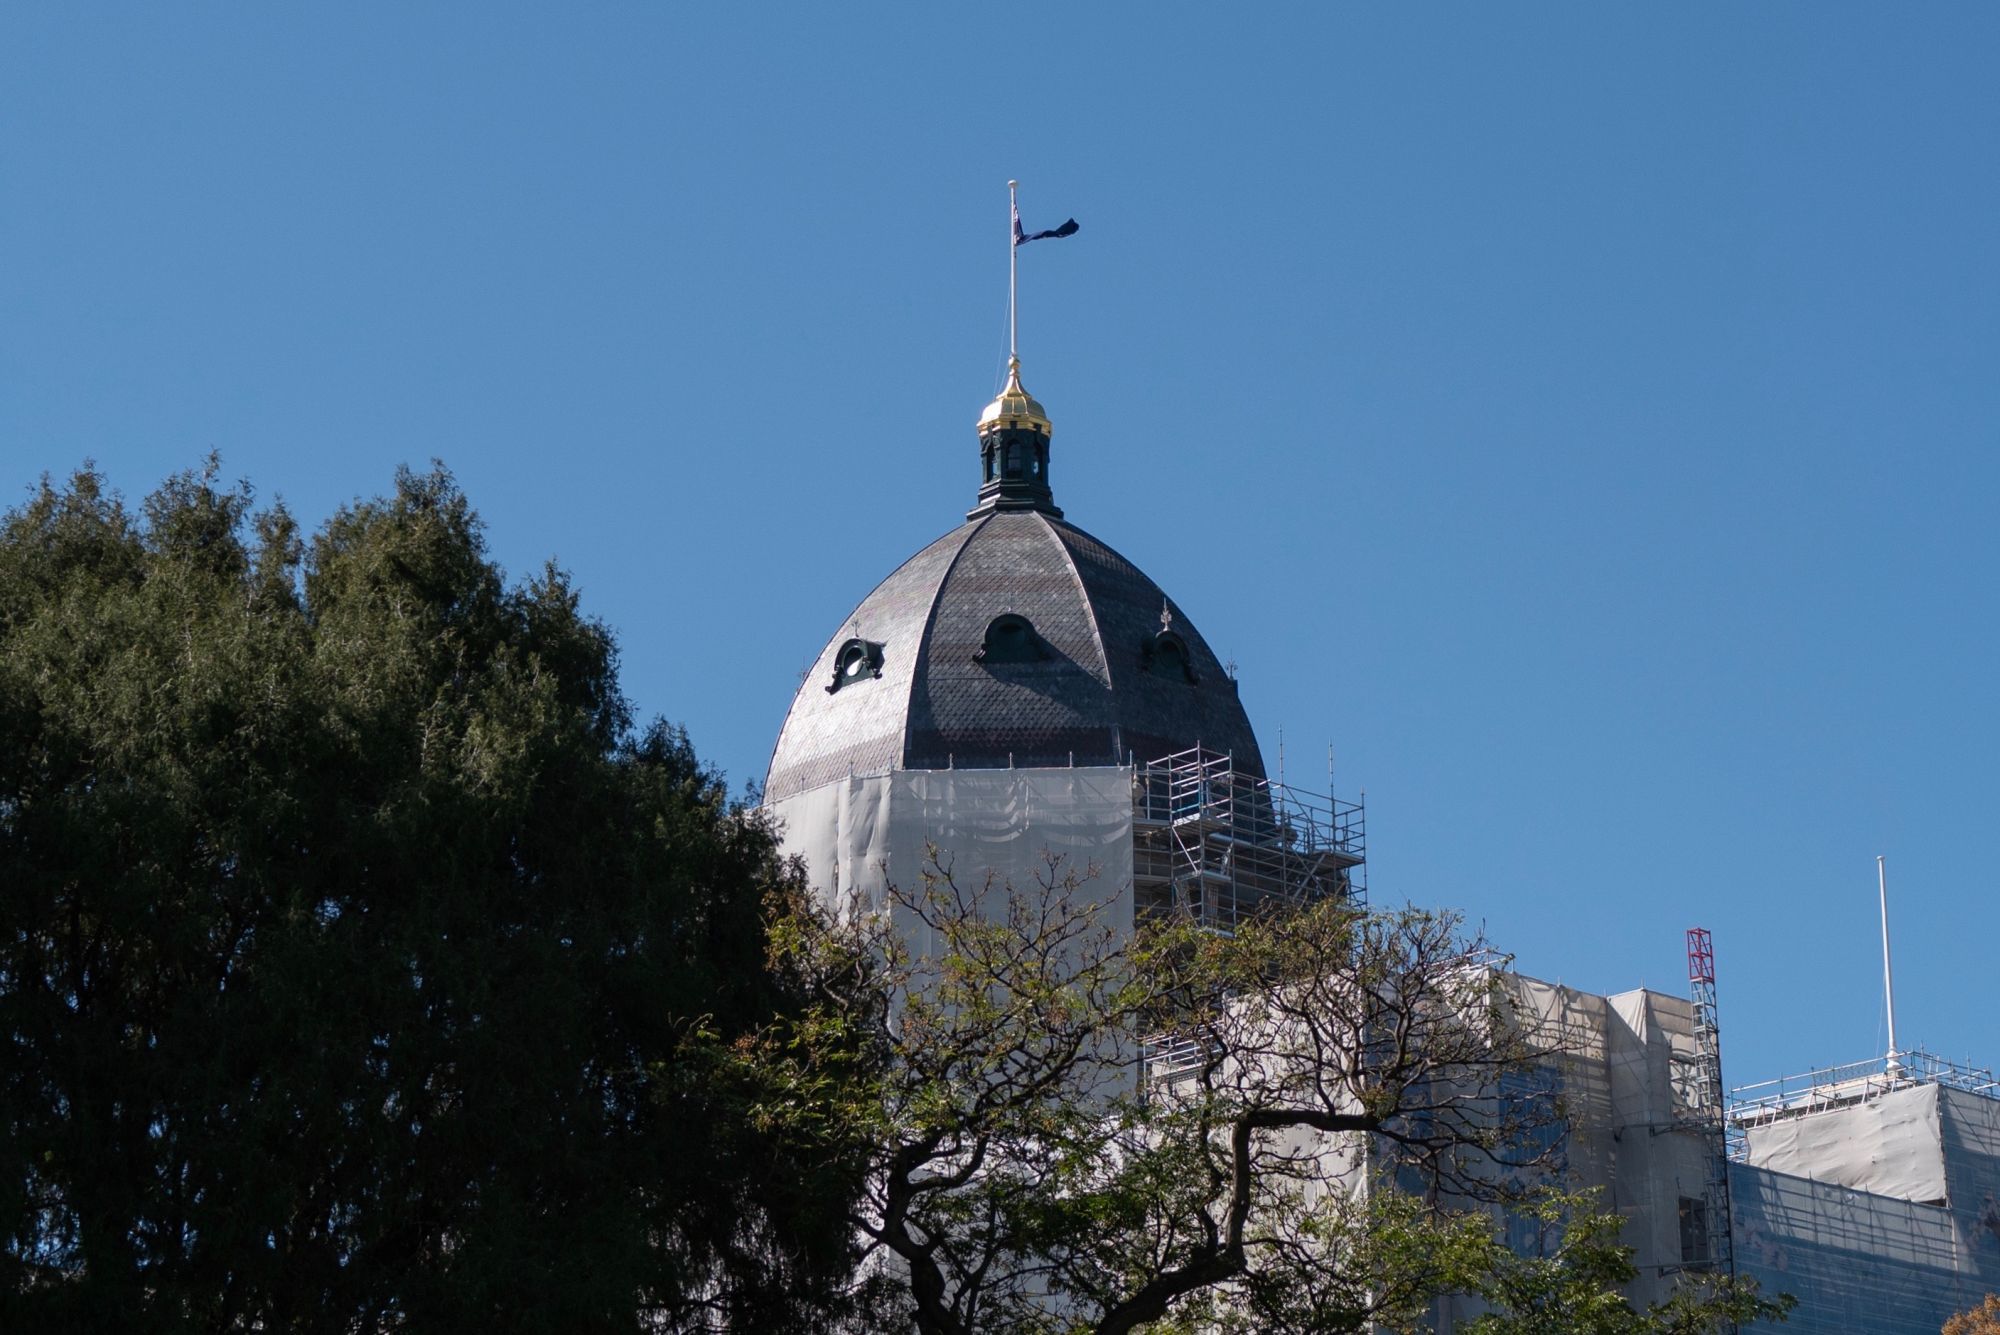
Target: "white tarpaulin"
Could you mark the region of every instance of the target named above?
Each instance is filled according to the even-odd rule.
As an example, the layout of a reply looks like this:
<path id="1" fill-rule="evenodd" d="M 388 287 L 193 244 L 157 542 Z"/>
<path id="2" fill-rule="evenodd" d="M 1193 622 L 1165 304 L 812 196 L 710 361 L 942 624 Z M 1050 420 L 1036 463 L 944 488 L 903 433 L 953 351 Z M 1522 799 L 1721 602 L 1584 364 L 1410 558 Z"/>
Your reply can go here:
<path id="1" fill-rule="evenodd" d="M 1083 898 L 1110 906 L 1110 925 L 1129 930 L 1131 919 L 1133 772 L 1121 767 L 998 770 L 916 770 L 839 780 L 777 802 L 771 809 L 782 824 L 785 852 L 804 856 L 812 883 L 828 903 L 841 907 L 855 901 L 878 908 L 889 885 L 915 890 L 934 867 L 947 871 L 961 888 L 975 889 L 991 877 L 1027 894 L 1037 885 L 1074 876 Z"/>
<path id="2" fill-rule="evenodd" d="M 1923 1085 L 1889 1092 L 1849 1107 L 1824 1109 L 1749 1128 L 1746 1139 L 1748 1163 L 1762 1168 L 1908 1201 L 1941 1203 L 1947 1195 L 1939 1112 L 1939 1086 Z"/>

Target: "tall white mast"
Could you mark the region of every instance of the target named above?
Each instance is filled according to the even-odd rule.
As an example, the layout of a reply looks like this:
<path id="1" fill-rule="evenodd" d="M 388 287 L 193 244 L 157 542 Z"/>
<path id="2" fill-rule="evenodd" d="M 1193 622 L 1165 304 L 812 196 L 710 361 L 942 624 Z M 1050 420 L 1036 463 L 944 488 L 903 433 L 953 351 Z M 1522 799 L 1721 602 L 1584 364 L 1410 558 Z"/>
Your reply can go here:
<path id="1" fill-rule="evenodd" d="M 1880 904 L 1888 1046 L 1886 1071 L 1891 1080 L 1900 1077 L 1903 1071 L 1896 1039 L 1889 924 L 1887 908 L 1885 858 L 1878 854 L 1878 885 Z"/>

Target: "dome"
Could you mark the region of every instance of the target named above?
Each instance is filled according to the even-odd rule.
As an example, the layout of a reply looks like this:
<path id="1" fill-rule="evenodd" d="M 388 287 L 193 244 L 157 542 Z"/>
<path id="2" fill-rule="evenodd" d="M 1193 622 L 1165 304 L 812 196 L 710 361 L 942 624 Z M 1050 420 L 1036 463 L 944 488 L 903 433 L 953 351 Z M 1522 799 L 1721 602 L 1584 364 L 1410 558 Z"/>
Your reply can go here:
<path id="1" fill-rule="evenodd" d="M 1039 767 L 1144 762 L 1196 746 L 1231 755 L 1238 773 L 1262 777 L 1261 756 L 1234 682 L 1176 604 L 1128 560 L 1059 516 L 1043 489 L 1025 498 L 987 497 L 966 523 L 919 551 L 869 594 L 828 641 L 792 703 L 772 757 L 763 797 L 770 803 L 841 778 L 905 769 Z"/>

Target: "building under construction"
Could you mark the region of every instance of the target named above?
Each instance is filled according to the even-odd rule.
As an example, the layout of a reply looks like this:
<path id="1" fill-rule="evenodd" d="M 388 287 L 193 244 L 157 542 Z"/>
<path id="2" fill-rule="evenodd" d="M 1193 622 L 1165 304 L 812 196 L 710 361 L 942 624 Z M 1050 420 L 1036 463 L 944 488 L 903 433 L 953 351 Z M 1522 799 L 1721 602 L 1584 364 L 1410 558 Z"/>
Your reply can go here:
<path id="1" fill-rule="evenodd" d="M 1011 363 L 1007 385 L 977 420 L 979 490 L 966 520 L 907 559 L 843 619 L 803 676 L 773 751 L 764 802 L 830 902 L 868 906 L 937 874 L 1084 893 L 1111 929 L 1129 931 L 1138 915 L 1175 909 L 1225 934 L 1267 906 L 1365 896 L 1364 818 L 1360 804 L 1300 792 L 1269 777 L 1234 679 L 1175 602 L 1121 554 L 1063 518 L 1050 485 L 1050 421 Z M 1633 1298 L 1655 1301 L 1686 1271 L 1733 1271 L 1800 1298 L 1791 1331 L 1934 1335 L 1946 1317 L 2000 1286 L 2000 1100 L 1991 1077 L 1911 1053 L 1731 1096 L 1723 1085 L 1713 952 L 1705 932 L 1690 937 L 1690 998 L 1643 990 L 1602 997 L 1510 975 L 1520 1004 L 1550 1038 L 1537 1080 L 1560 1091 L 1573 1124 L 1561 1147 L 1565 1175 L 1622 1214 L 1640 1272 Z M 1437 1316 L 1444 1331 L 1475 1313 L 1447 1303 Z M 921 922 L 909 921 L 915 949 L 927 949 Z"/>
<path id="2" fill-rule="evenodd" d="M 1561 1164 L 1573 1185 L 1601 1190 L 1604 1204 L 1622 1214 L 1640 1272 L 1635 1299 L 1662 1300 L 1683 1271 L 1729 1272 L 1754 1278 L 1763 1294 L 1790 1293 L 1799 1301 L 1784 1329 L 1806 1335 L 1935 1335 L 1947 1318 L 2000 1290 L 2000 1087 L 1990 1072 L 1943 1061 L 1919 1050 L 1728 1091 L 1722 1086 L 1713 956 L 1707 932 L 1690 931 L 1690 998 L 1643 990 L 1605 997 L 1520 977 L 1510 980 L 1522 1008 L 1538 1018 L 1550 1078 L 1572 1120 Z M 1439 1330 L 1449 1330 L 1476 1309 L 1440 1312 Z"/>
<path id="3" fill-rule="evenodd" d="M 1950 1314 L 1977 1306 L 1986 1293 L 2000 1292 L 2000 1090 L 1991 1074 L 1914 1051 L 1740 1090 L 1730 1110 L 1733 1150 L 1729 1166 L 1735 1267 L 1770 1291 L 1789 1291 L 1801 1299 L 1789 1328 L 1808 1335 L 1839 1331 L 1934 1335 Z"/>
<path id="4" fill-rule="evenodd" d="M 926 875 L 976 873 L 1024 889 L 1054 877 L 1072 879 L 1100 901 L 1111 925 L 1125 931 L 1146 912 L 1180 911 L 1210 930 L 1231 932 L 1240 920 L 1280 905 L 1296 906 L 1333 896 L 1353 903 L 1365 900 L 1365 818 L 1361 804 L 1319 795 L 1239 769 L 1231 757 L 1196 746 L 1152 761 L 1109 766 L 912 770 L 846 776 L 770 805 L 784 823 L 789 850 L 803 854 L 829 894 L 879 906 L 891 885 L 913 888 Z"/>

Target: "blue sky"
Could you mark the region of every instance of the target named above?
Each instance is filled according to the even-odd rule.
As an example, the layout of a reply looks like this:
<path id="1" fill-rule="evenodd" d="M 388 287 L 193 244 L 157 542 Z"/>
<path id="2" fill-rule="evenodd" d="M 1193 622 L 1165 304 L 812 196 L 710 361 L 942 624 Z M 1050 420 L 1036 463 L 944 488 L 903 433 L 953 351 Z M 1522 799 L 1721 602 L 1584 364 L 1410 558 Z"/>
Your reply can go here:
<path id="1" fill-rule="evenodd" d="M 1078 217 L 1081 235 L 1022 252 L 1024 377 L 1057 423 L 1052 478 L 1069 517 L 1138 561 L 1239 668 L 1266 749 L 1315 782 L 1331 742 L 1344 795 L 1367 789 L 1375 898 L 1462 906 L 1530 971 L 1596 990 L 1684 986 L 1683 928 L 1716 932 L 1726 1077 L 1735 1083 L 1879 1052 L 1883 1039 L 1873 857 L 1889 856 L 1903 1041 L 2000 1064 L 1994 1004 L 2000 537 L 1996 537 L 2000 11 L 1987 6 L 1483 7 L 904 6 L 8 6 L 0 21 L 0 481 L 12 494 L 91 457 L 132 497 L 210 452 L 311 523 L 435 455 L 457 472 L 510 572 L 556 557 L 622 641 L 625 683 L 639 710 L 679 720 L 735 784 L 760 776 L 800 671 L 876 580 L 959 518 L 977 486 L 972 424 L 1004 364 L 1006 179 L 1018 176 L 1031 228 Z"/>

